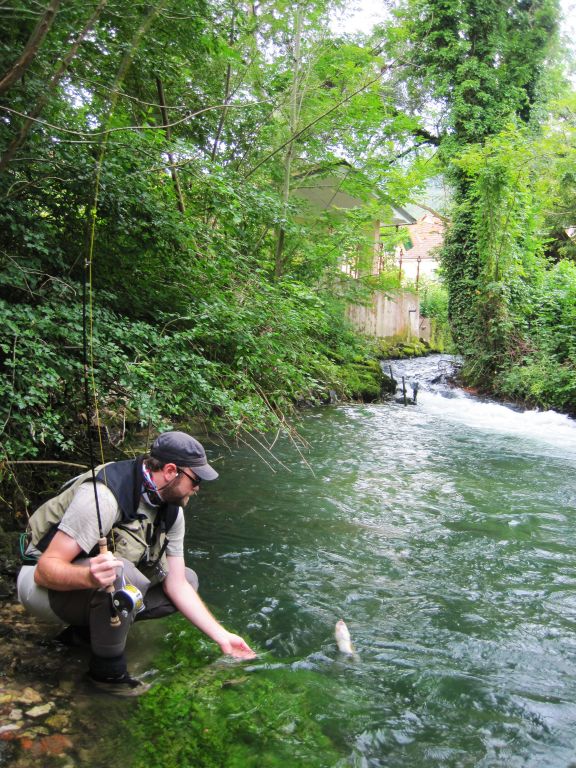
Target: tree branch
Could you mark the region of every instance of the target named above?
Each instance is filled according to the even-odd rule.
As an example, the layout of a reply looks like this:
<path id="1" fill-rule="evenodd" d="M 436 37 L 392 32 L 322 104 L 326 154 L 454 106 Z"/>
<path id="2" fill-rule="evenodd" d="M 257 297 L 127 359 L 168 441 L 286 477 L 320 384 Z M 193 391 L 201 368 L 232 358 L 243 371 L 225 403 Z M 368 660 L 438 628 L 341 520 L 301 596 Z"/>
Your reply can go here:
<path id="1" fill-rule="evenodd" d="M 23 113 L 3 105 L 0 105 L 0 110 L 22 117 L 26 117 L 30 121 L 64 133 L 96 139 L 114 133 L 125 131 L 138 131 L 165 130 L 166 127 L 171 128 L 181 124 L 203 113 L 219 109 L 245 108 L 269 102 L 263 102 L 257 101 L 244 104 L 220 104 L 203 108 L 194 112 L 188 113 L 180 119 L 168 124 L 167 126 L 162 125 L 157 128 L 149 125 L 143 127 L 139 125 L 122 126 L 114 128 L 107 128 L 103 130 L 91 132 L 69 129 L 41 120 L 36 117 L 31 117 Z M 93 143 L 90 141 L 84 140 L 76 143 Z M 158 107 L 161 105 L 152 105 Z"/>
<path id="2" fill-rule="evenodd" d="M 177 170 L 172 152 L 169 149 L 167 152 L 173 184 L 177 199 L 177 205 L 181 214 L 185 214 L 185 208 L 184 201 L 179 181 Z M 162 80 L 158 77 L 156 77 L 157 92 L 158 94 L 163 125 L 167 141 L 170 142 L 171 135 L 170 130 Z"/>
<path id="3" fill-rule="evenodd" d="M 7 90 L 17 81 L 21 78 L 34 59 L 46 36 L 52 25 L 58 11 L 61 0 L 51 0 L 43 15 L 38 22 L 29 39 L 20 57 L 8 72 L 4 76 L 0 81 L 0 95 Z"/>
<path id="4" fill-rule="evenodd" d="M 441 214 L 433 208 L 420 202 L 412 200 L 412 204 L 417 206 L 431 213 L 443 222 L 447 224 L 451 224 L 451 219 Z"/>
<path id="5" fill-rule="evenodd" d="M 76 467 L 84 469 L 88 469 L 88 465 L 63 461 L 51 460 L 18 460 L 14 461 L 10 460 L 4 460 L 4 463 L 11 465 L 22 464 L 26 464 L 35 465 L 39 464 L 48 465 L 59 465 Z"/>
<path id="6" fill-rule="evenodd" d="M 31 112 L 27 117 L 19 133 L 10 144 L 0 159 L 0 172 L 2 172 L 10 162 L 15 153 L 24 142 L 34 123 L 48 101 L 49 96 L 66 72 L 70 64 L 75 57 L 81 44 L 96 22 L 102 10 L 107 5 L 107 0 L 100 0 L 96 8 L 77 37 L 66 55 L 56 70 L 46 87 L 43 94 L 39 99 Z"/>
<path id="7" fill-rule="evenodd" d="M 301 136 L 313 126 L 348 102 L 360 93 L 382 78 L 383 72 L 369 81 L 322 114 L 310 122 L 297 132 L 290 136 L 290 138 L 267 155 L 250 170 L 244 177 L 248 178 L 266 162 L 287 146 L 293 142 Z"/>

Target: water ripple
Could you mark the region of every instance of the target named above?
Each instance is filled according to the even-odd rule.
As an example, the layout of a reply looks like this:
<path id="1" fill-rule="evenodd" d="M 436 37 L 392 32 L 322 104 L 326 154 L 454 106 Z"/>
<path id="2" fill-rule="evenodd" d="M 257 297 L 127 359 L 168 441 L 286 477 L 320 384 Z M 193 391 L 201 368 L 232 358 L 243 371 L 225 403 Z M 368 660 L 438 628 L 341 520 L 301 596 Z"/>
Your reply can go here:
<path id="1" fill-rule="evenodd" d="M 247 669 L 268 676 L 303 675 L 302 686 L 309 686 L 310 714 L 342 748 L 342 766 L 515 768 L 521 766 L 564 768 L 572 761 L 576 711 L 576 540 L 576 494 L 572 480 L 576 466 L 576 424 L 556 414 L 520 413 L 497 404 L 421 391 L 416 408 L 397 405 L 348 406 L 310 411 L 299 426 L 310 447 L 305 459 L 314 469 L 313 475 L 289 442 L 280 440 L 275 449 L 289 471 L 268 472 L 248 450 L 235 449 L 221 462 L 219 483 L 208 485 L 191 510 L 188 538 L 189 561 L 200 573 L 202 594 L 220 617 L 266 652 L 266 660 Z M 341 617 L 347 621 L 359 659 L 350 664 L 340 659 L 334 639 L 334 622 Z M 328 679 L 342 691 L 328 710 L 320 693 Z"/>

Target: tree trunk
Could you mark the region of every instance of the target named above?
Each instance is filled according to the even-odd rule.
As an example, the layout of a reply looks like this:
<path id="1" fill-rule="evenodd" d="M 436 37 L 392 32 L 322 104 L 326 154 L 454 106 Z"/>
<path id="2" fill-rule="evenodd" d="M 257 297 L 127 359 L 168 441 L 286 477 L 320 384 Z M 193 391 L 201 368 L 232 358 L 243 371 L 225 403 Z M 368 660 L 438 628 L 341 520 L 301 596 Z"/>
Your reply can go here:
<path id="1" fill-rule="evenodd" d="M 181 214 L 185 214 L 185 207 L 174 158 L 172 153 L 169 150 L 167 153 L 170 167 L 170 171 L 176 195 L 178 208 Z M 167 141 L 169 142 L 171 137 L 164 93 L 163 86 L 161 79 L 157 76 L 156 82 L 160 108 L 163 124 Z"/>
<path id="2" fill-rule="evenodd" d="M 294 153 L 294 140 L 296 136 L 302 101 L 300 91 L 301 53 L 302 10 L 299 5 L 296 10 L 293 63 L 293 78 L 291 90 L 289 122 L 289 134 L 293 138 L 288 142 L 284 158 L 283 181 L 281 192 L 282 210 L 282 219 L 286 221 L 290 191 L 292 164 Z M 285 225 L 281 222 L 276 229 L 275 268 L 275 278 L 280 278 L 284 271 L 284 260 L 283 255 L 286 236 Z"/>
<path id="3" fill-rule="evenodd" d="M 218 148 L 225 121 L 228 110 L 227 106 L 231 95 L 231 87 L 230 89 L 232 69 L 231 63 L 228 63 L 226 71 L 224 95 L 223 104 L 225 105 L 221 113 L 216 135 L 211 154 L 211 160 L 214 161 L 217 155 Z M 230 46 L 234 45 L 235 33 L 235 16 L 233 12 L 231 23 L 231 27 L 228 41 Z"/>

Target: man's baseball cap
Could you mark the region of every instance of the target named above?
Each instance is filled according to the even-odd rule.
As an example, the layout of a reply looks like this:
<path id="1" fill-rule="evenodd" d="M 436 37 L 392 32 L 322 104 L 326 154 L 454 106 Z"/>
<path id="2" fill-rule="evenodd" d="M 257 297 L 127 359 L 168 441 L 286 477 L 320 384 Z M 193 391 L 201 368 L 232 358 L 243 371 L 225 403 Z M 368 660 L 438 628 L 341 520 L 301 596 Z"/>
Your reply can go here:
<path id="1" fill-rule="evenodd" d="M 158 436 L 154 442 L 150 451 L 151 456 L 166 463 L 170 462 L 185 468 L 191 468 L 197 476 L 203 480 L 215 480 L 219 474 L 208 464 L 205 451 L 200 442 L 186 433 L 178 431 L 169 431 Z"/>

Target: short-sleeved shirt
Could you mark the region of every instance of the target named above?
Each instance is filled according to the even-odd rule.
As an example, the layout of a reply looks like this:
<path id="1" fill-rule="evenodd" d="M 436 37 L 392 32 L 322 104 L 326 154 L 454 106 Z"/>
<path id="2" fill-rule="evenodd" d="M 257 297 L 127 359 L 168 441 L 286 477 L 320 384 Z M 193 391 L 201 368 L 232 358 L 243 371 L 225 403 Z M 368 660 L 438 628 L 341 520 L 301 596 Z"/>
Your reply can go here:
<path id="1" fill-rule="evenodd" d="M 84 483 L 79 488 L 59 523 L 59 529 L 75 540 L 84 552 L 88 553 L 98 544 L 99 536 L 99 529 L 94 488 L 93 483 Z M 98 505 L 103 534 L 107 535 L 113 526 L 122 520 L 121 511 L 112 491 L 101 483 L 97 483 L 98 497 Z M 183 509 L 180 507 L 175 521 L 168 533 L 168 544 L 166 550 L 167 556 L 184 556 L 184 541 L 185 525 Z M 147 504 L 141 498 L 138 510 L 138 515 L 145 515 L 153 525 L 157 512 L 157 508 Z"/>

